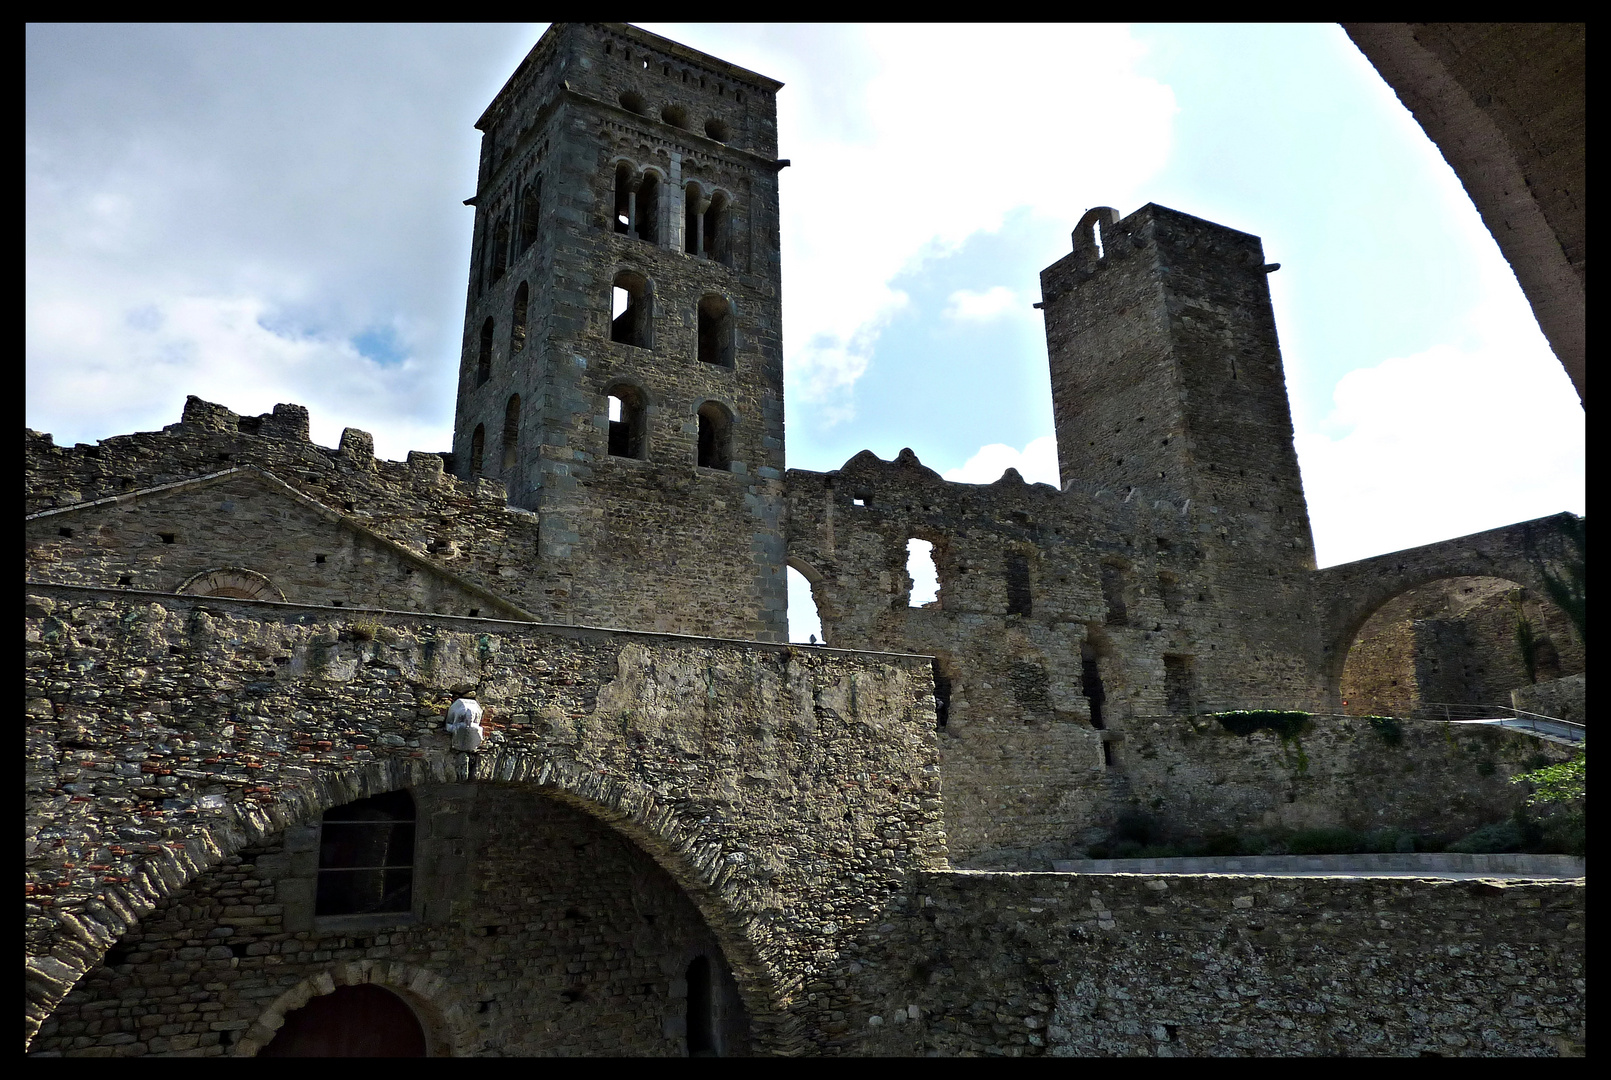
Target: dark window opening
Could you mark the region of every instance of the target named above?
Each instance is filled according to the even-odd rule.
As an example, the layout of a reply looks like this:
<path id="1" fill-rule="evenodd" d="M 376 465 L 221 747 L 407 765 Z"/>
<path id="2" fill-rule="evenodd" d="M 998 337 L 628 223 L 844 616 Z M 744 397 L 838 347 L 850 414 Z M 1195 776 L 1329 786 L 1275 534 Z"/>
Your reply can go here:
<path id="1" fill-rule="evenodd" d="M 399 995 L 372 983 L 336 987 L 332 993 L 315 997 L 302 1007 L 286 1014 L 282 1025 L 258 1056 L 268 1057 L 363 1058 L 386 1057 L 427 1057 L 427 1043 L 421 1023 Z"/>
<path id="2" fill-rule="evenodd" d="M 176 534 L 172 533 L 159 533 L 159 536 L 163 544 L 174 544 L 176 541 Z"/>
<path id="3" fill-rule="evenodd" d="M 714 402 L 706 402 L 698 409 L 698 454 L 697 463 L 700 467 L 729 470 L 731 466 L 731 416 L 722 406 Z"/>
<path id="4" fill-rule="evenodd" d="M 1007 601 L 1007 614 L 1029 616 L 1032 611 L 1032 596 L 1029 567 L 1027 556 L 1020 554 L 1008 554 L 1005 559 L 1005 570 Z"/>
<path id="5" fill-rule="evenodd" d="M 703 253 L 705 257 L 724 264 L 730 264 L 730 247 L 727 234 L 728 228 L 728 204 L 725 197 L 719 193 L 713 196 L 703 215 Z"/>
<path id="6" fill-rule="evenodd" d="M 936 725 L 938 729 L 943 729 L 947 726 L 949 714 L 952 689 L 952 680 L 942 673 L 937 661 L 933 666 L 934 682 L 935 686 L 934 693 L 936 717 Z"/>
<path id="7" fill-rule="evenodd" d="M 643 115 L 646 107 L 645 100 L 642 95 L 634 91 L 627 91 L 620 94 L 618 99 L 622 107 L 638 115 Z"/>
<path id="8" fill-rule="evenodd" d="M 717 1056 L 714 1034 L 713 997 L 711 965 L 707 957 L 701 956 L 693 960 L 686 972 L 687 992 L 686 1037 L 688 1056 Z"/>
<path id="9" fill-rule="evenodd" d="M 118 580 L 118 586 L 128 586 L 132 585 L 132 577 L 128 576 L 121 576 Z"/>
<path id="10" fill-rule="evenodd" d="M 1111 769 L 1115 763 L 1111 744 L 1105 741 L 1102 744 L 1104 766 Z"/>
<path id="11" fill-rule="evenodd" d="M 658 177 L 651 173 L 644 175 L 639 185 L 636 198 L 637 212 L 636 216 L 637 236 L 642 240 L 652 243 L 659 243 L 659 201 L 660 185 Z"/>
<path id="12" fill-rule="evenodd" d="M 485 433 L 485 425 L 477 425 L 472 436 L 470 460 L 470 479 L 474 479 L 482 474 L 484 463 Z"/>
<path id="13" fill-rule="evenodd" d="M 705 127 L 707 136 L 714 140 L 721 142 L 727 142 L 731 132 L 730 125 L 719 119 L 713 119 L 707 121 Z"/>
<path id="14" fill-rule="evenodd" d="M 505 213 L 498 223 L 494 232 L 491 255 L 490 283 L 495 284 L 503 277 L 507 269 L 510 233 L 509 215 Z"/>
<path id="15" fill-rule="evenodd" d="M 515 295 L 512 316 L 510 350 L 511 354 L 518 353 L 523 349 L 527 334 L 527 322 L 529 302 L 529 282 L 522 281 L 518 287 Z"/>
<path id="16" fill-rule="evenodd" d="M 703 249 L 703 214 L 706 207 L 706 201 L 698 184 L 689 184 L 685 189 L 684 251 L 689 254 L 699 255 Z"/>
<path id="17" fill-rule="evenodd" d="M 652 295 L 648 279 L 634 272 L 624 271 L 615 276 L 612 293 L 612 309 L 614 316 L 611 326 L 611 341 L 641 348 L 652 348 Z"/>
<path id="18" fill-rule="evenodd" d="M 63 527 L 58 529 L 59 536 L 67 538 L 73 537 L 75 531 L 71 528 Z"/>
<path id="19" fill-rule="evenodd" d="M 700 361 L 730 368 L 734 366 L 735 344 L 734 340 L 735 330 L 731 306 L 723 297 L 707 293 L 698 303 L 698 357 Z"/>
<path id="20" fill-rule="evenodd" d="M 517 463 L 520 413 L 520 398 L 518 394 L 510 397 L 507 404 L 503 437 L 502 470 L 507 473 Z"/>
<path id="21" fill-rule="evenodd" d="M 521 202 L 519 234 L 519 251 L 523 255 L 536 240 L 540 222 L 540 200 L 542 180 L 540 175 L 525 188 Z"/>
<path id="22" fill-rule="evenodd" d="M 316 554 L 315 558 L 316 564 L 324 564 L 326 561 L 326 555 L 322 554 Z"/>
<path id="23" fill-rule="evenodd" d="M 613 231 L 618 234 L 628 234 L 632 231 L 633 219 L 633 202 L 632 195 L 636 187 L 631 167 L 624 162 L 617 166 L 614 194 L 614 205 L 612 219 Z"/>
<path id="24" fill-rule="evenodd" d="M 489 316 L 483 323 L 480 335 L 477 365 L 476 386 L 484 385 L 491 377 L 492 346 L 494 331 L 494 320 Z"/>
<path id="25" fill-rule="evenodd" d="M 1183 608 L 1185 595 L 1178 578 L 1174 575 L 1166 572 L 1158 574 L 1158 582 L 1159 594 L 1166 612 L 1170 614 L 1180 614 Z"/>
<path id="26" fill-rule="evenodd" d="M 608 396 L 608 452 L 610 456 L 645 459 L 645 410 L 642 392 L 633 387 L 623 386 L 610 390 Z"/>
<path id="27" fill-rule="evenodd" d="M 1164 656 L 1166 705 L 1170 715 L 1193 715 L 1195 711 L 1195 677 L 1192 658 L 1187 656 Z"/>
<path id="28" fill-rule="evenodd" d="M 469 617 L 479 617 L 480 613 L 480 608 L 471 608 L 468 612 Z"/>
<path id="29" fill-rule="evenodd" d="M 1101 570 L 1101 579 L 1102 591 L 1107 610 L 1106 623 L 1111 626 L 1123 626 L 1128 624 L 1127 607 L 1125 597 L 1125 570 L 1118 565 L 1103 563 Z"/>
<path id="30" fill-rule="evenodd" d="M 412 909 L 412 876 L 414 861 L 415 809 L 412 797 L 405 791 L 396 791 L 327 810 L 321 824 L 315 912 L 316 916 L 373 913 L 406 913 Z"/>
<path id="31" fill-rule="evenodd" d="M 1089 645 L 1081 645 L 1082 695 L 1088 699 L 1092 726 L 1097 729 L 1104 729 L 1103 704 L 1105 700 L 1105 689 L 1100 675 L 1097 655 L 1095 649 Z"/>

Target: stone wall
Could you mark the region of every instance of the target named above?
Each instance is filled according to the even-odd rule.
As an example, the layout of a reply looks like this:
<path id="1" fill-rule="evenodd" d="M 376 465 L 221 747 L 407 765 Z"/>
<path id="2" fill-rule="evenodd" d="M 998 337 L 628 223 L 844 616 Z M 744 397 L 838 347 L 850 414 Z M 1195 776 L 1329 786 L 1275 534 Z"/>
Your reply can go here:
<path id="1" fill-rule="evenodd" d="M 1585 894 L 1582 883 L 1131 875 L 953 873 L 920 875 L 860 943 L 844 997 L 844 1053 L 920 1056 L 1548 1056 L 1582 1054 L 1586 1036 Z"/>
<path id="2" fill-rule="evenodd" d="M 691 898 L 722 947 L 750 1009 L 760 1047 L 788 1051 L 817 1038 L 797 991 L 914 868 L 946 865 L 928 660 L 426 616 L 360 614 L 361 629 L 344 612 L 243 600 L 35 587 L 27 608 L 29 1017 L 36 1025 L 121 934 L 204 870 L 249 845 L 316 820 L 327 808 L 378 792 L 481 779 L 523 784 L 583 807 L 646 850 Z M 448 750 L 442 717 L 452 696 L 474 692 L 485 707 L 488 741 L 472 755 Z"/>
<path id="3" fill-rule="evenodd" d="M 1586 675 L 1575 675 L 1518 688 L 1512 692 L 1511 699 L 1514 708 L 1584 725 L 1586 718 Z"/>

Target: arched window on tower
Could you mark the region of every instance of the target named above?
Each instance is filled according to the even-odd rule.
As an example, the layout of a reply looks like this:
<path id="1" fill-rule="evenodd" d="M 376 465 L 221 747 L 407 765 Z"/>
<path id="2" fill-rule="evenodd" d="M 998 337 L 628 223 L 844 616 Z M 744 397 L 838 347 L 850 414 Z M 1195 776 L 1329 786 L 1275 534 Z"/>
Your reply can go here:
<path id="1" fill-rule="evenodd" d="M 470 479 L 474 480 L 482 474 L 484 466 L 485 432 L 485 425 L 477 425 L 472 435 L 470 459 Z"/>
<path id="2" fill-rule="evenodd" d="M 646 411 L 644 395 L 639 388 L 628 385 L 619 385 L 610 389 L 607 394 L 608 422 L 608 455 L 638 459 L 646 459 Z"/>
<path id="3" fill-rule="evenodd" d="M 725 298 L 715 294 L 707 294 L 699 300 L 697 316 L 698 330 L 698 357 L 700 361 L 730 368 L 734 366 L 735 350 L 735 330 L 731 306 Z"/>
<path id="4" fill-rule="evenodd" d="M 380 913 L 406 913 L 412 909 L 412 875 L 414 863 L 415 809 L 411 795 L 401 790 L 335 807 L 326 812 L 321 823 L 315 911 L 316 916 Z"/>
<path id="5" fill-rule="evenodd" d="M 518 394 L 510 396 L 507 404 L 503 436 L 502 471 L 506 474 L 516 465 L 518 454 L 519 426 L 520 418 L 520 398 Z"/>
<path id="6" fill-rule="evenodd" d="M 707 401 L 698 408 L 698 420 L 697 464 L 701 467 L 723 470 L 731 470 L 731 456 L 732 417 L 726 408 L 714 401 Z"/>
<path id="7" fill-rule="evenodd" d="M 712 196 L 709 206 L 703 214 L 703 252 L 706 257 L 724 264 L 730 264 L 730 245 L 728 235 L 729 204 L 725 195 L 719 192 Z"/>
<path id="8" fill-rule="evenodd" d="M 636 233 L 639 238 L 650 243 L 659 244 L 659 200 L 660 186 L 659 179 L 654 173 L 645 173 L 639 185 L 636 196 Z"/>
<path id="9" fill-rule="evenodd" d="M 528 250 L 537 237 L 540 220 L 540 199 L 542 178 L 540 175 L 525 187 L 521 202 L 519 234 L 519 250 L 522 255 Z"/>
<path id="10" fill-rule="evenodd" d="M 483 324 L 480 336 L 478 355 L 476 385 L 480 386 L 487 382 L 491 374 L 492 349 L 494 330 L 494 320 L 489 316 Z"/>
<path id="11" fill-rule="evenodd" d="M 511 355 L 521 352 L 526 342 L 529 295 L 529 283 L 523 280 L 516 290 L 512 314 L 510 351 Z"/>
<path id="12" fill-rule="evenodd" d="M 642 275 L 631 271 L 622 271 L 615 276 L 612 291 L 612 308 L 611 341 L 642 348 L 653 348 L 652 289 L 649 280 Z"/>
<path id="13" fill-rule="evenodd" d="M 633 171 L 629 164 L 621 161 L 616 168 L 612 222 L 613 231 L 618 234 L 628 235 L 633 231 L 633 193 L 636 187 Z"/>
<path id="14" fill-rule="evenodd" d="M 510 233 L 509 215 L 507 211 L 500 219 L 494 231 L 491 255 L 490 283 L 495 284 L 504 276 L 507 269 Z"/>
<path id="15" fill-rule="evenodd" d="M 704 212 L 707 207 L 708 201 L 698 183 L 690 183 L 685 187 L 684 226 L 684 251 L 689 254 L 700 255 L 703 250 L 702 238 L 703 234 Z"/>

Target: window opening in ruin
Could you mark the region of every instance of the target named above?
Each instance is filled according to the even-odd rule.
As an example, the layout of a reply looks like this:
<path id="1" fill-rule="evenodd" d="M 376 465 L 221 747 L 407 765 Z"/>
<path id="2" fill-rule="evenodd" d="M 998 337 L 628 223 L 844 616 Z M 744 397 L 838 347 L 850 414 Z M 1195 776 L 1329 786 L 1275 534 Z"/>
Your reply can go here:
<path id="1" fill-rule="evenodd" d="M 518 394 L 510 396 L 507 404 L 503 436 L 502 470 L 505 474 L 515 466 L 518 455 L 519 423 L 520 419 L 520 398 Z"/>
<path id="2" fill-rule="evenodd" d="M 1092 726 L 1097 729 L 1104 729 L 1103 704 L 1105 700 L 1105 689 L 1100 674 L 1096 650 L 1090 644 L 1081 644 L 1082 695 L 1088 699 Z"/>
<path id="3" fill-rule="evenodd" d="M 1188 656 L 1178 656 L 1164 655 L 1166 708 L 1171 715 L 1191 715 L 1195 713 L 1196 684 L 1193 658 Z"/>
<path id="4" fill-rule="evenodd" d="M 703 214 L 703 253 L 706 258 L 726 264 L 730 262 L 727 232 L 728 212 L 728 203 L 726 197 L 719 192 L 711 198 L 710 206 Z"/>
<path id="5" fill-rule="evenodd" d="M 730 134 L 730 126 L 724 121 L 712 118 L 706 122 L 706 133 L 711 139 L 721 142 L 726 142 Z"/>
<path id="6" fill-rule="evenodd" d="M 1127 606 L 1125 597 L 1126 587 L 1124 568 L 1116 564 L 1104 563 L 1101 569 L 1101 580 L 1103 597 L 1107 608 L 1106 623 L 1111 626 L 1128 626 Z"/>
<path id="7" fill-rule="evenodd" d="M 652 243 L 659 243 L 659 194 L 660 186 L 658 177 L 652 173 L 646 173 L 640 182 L 636 197 L 637 217 L 637 236 L 642 240 Z"/>
<path id="8" fill-rule="evenodd" d="M 615 276 L 612 294 L 612 308 L 616 313 L 611 325 L 611 340 L 638 348 L 652 348 L 651 290 L 649 281 L 641 275 L 630 271 L 623 271 Z"/>
<path id="9" fill-rule="evenodd" d="M 160 533 L 159 536 L 163 544 L 174 544 L 176 541 L 176 534 L 172 533 Z"/>
<path id="10" fill-rule="evenodd" d="M 699 956 L 692 961 L 686 972 L 687 994 L 686 1033 L 688 1056 L 717 1056 L 715 1047 L 711 964 L 707 957 Z"/>
<path id="11" fill-rule="evenodd" d="M 491 376 L 492 347 L 494 332 L 494 320 L 489 316 L 484 322 L 480 334 L 477 364 L 477 386 L 485 384 Z"/>
<path id="12" fill-rule="evenodd" d="M 510 354 L 522 352 L 527 334 L 527 320 L 529 301 L 529 282 L 522 281 L 518 287 L 515 296 L 512 316 Z"/>
<path id="13" fill-rule="evenodd" d="M 478 424 L 472 435 L 470 461 L 470 476 L 472 480 L 481 475 L 483 470 L 484 460 L 485 429 L 484 424 Z"/>
<path id="14" fill-rule="evenodd" d="M 1008 553 L 1005 558 L 1004 569 L 1007 598 L 1007 614 L 1029 616 L 1032 612 L 1032 594 L 1028 557 L 1019 553 Z"/>
<path id="15" fill-rule="evenodd" d="M 1107 741 L 1103 741 L 1102 746 L 1104 766 L 1111 769 L 1114 765 L 1114 758 L 1111 744 Z"/>
<path id="16" fill-rule="evenodd" d="M 325 554 L 316 554 L 315 559 L 316 564 L 325 564 L 327 557 Z"/>
<path id="17" fill-rule="evenodd" d="M 1092 236 L 1099 260 L 1105 256 L 1101 222 L 1098 220 L 1092 222 Z"/>
<path id="18" fill-rule="evenodd" d="M 506 212 L 499 220 L 494 232 L 491 259 L 490 283 L 495 284 L 503 277 L 507 269 L 510 232 L 509 216 Z"/>
<path id="19" fill-rule="evenodd" d="M 631 112 L 641 115 L 645 113 L 645 102 L 642 95 L 634 91 L 625 91 L 619 95 L 618 99 L 621 106 Z"/>
<path id="20" fill-rule="evenodd" d="M 933 606 L 938 608 L 939 580 L 933 553 L 934 547 L 932 542 L 917 538 L 910 538 L 907 542 L 907 552 L 906 571 L 911 583 L 909 595 L 908 606 L 918 608 Z"/>
<path id="21" fill-rule="evenodd" d="M 826 644 L 823 626 L 810 580 L 800 571 L 789 565 L 786 569 L 786 579 L 788 603 L 787 612 L 789 631 L 789 641 L 798 643 Z"/>
<path id="22" fill-rule="evenodd" d="M 74 534 L 74 529 L 63 527 L 58 529 L 59 536 L 67 538 L 71 538 Z"/>
<path id="23" fill-rule="evenodd" d="M 128 576 L 121 576 L 118 580 L 118 586 L 128 586 L 132 585 L 132 577 Z"/>
<path id="24" fill-rule="evenodd" d="M 952 689 L 952 681 L 941 669 L 939 661 L 935 660 L 932 664 L 935 687 L 934 693 L 937 729 L 943 729 L 947 726 L 950 708 Z"/>
<path id="25" fill-rule="evenodd" d="M 396 791 L 333 808 L 325 813 L 321 823 L 315 910 L 316 916 L 376 913 L 405 913 L 412 910 L 412 878 L 414 862 L 415 805 L 407 791 Z"/>
<path id="26" fill-rule="evenodd" d="M 707 401 L 698 408 L 698 451 L 697 464 L 701 467 L 729 470 L 731 466 L 731 416 L 724 407 L 717 403 Z"/>
<path id="27" fill-rule="evenodd" d="M 707 294 L 699 300 L 697 315 L 698 329 L 698 357 L 700 361 L 730 368 L 734 366 L 735 342 L 735 329 L 731 306 L 725 298 L 715 294 Z"/>
<path id="28" fill-rule="evenodd" d="M 636 387 L 620 386 L 609 391 L 607 400 L 608 406 L 608 452 L 610 456 L 645 459 L 645 410 L 643 394 Z"/>
<path id="29" fill-rule="evenodd" d="M 618 234 L 629 234 L 632 229 L 633 201 L 632 196 L 634 189 L 632 168 L 624 162 L 617 166 L 614 192 L 613 231 Z"/>
<path id="30" fill-rule="evenodd" d="M 540 201 L 542 177 L 538 175 L 533 182 L 528 184 L 524 191 L 521 206 L 519 236 L 519 250 L 522 255 L 528 250 L 537 237 L 540 220 Z"/>
<path id="31" fill-rule="evenodd" d="M 1159 594 L 1166 612 L 1170 614 L 1180 614 L 1183 609 L 1185 595 L 1179 580 L 1176 575 L 1166 572 L 1159 572 L 1158 577 L 1158 584 Z"/>

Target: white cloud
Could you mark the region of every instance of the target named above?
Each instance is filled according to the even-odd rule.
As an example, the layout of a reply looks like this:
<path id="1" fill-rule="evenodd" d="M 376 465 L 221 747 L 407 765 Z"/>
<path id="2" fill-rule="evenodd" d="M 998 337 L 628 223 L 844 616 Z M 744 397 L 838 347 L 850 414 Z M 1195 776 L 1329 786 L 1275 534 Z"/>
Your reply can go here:
<path id="1" fill-rule="evenodd" d="M 946 471 L 942 477 L 949 481 L 988 485 L 999 479 L 1007 468 L 1016 468 L 1027 483 L 1044 483 L 1059 486 L 1056 440 L 1052 435 L 1031 440 L 1021 451 L 1004 444 L 992 444 L 982 447 L 960 467 Z"/>
<path id="2" fill-rule="evenodd" d="M 1570 384 L 1515 289 L 1490 280 L 1483 289 L 1485 302 L 1471 314 L 1472 333 L 1458 345 L 1443 345 L 1348 373 L 1336 385 L 1333 410 L 1317 431 L 1296 438 L 1320 566 L 1332 565 L 1564 511 L 1585 512 L 1585 417 Z"/>
<path id="3" fill-rule="evenodd" d="M 1017 294 L 1004 286 L 995 286 L 983 292 L 962 289 L 954 292 L 948 297 L 948 304 L 943 316 L 960 321 L 987 321 L 1013 311 L 1020 306 L 1028 307 L 1028 301 L 1021 301 Z"/>

